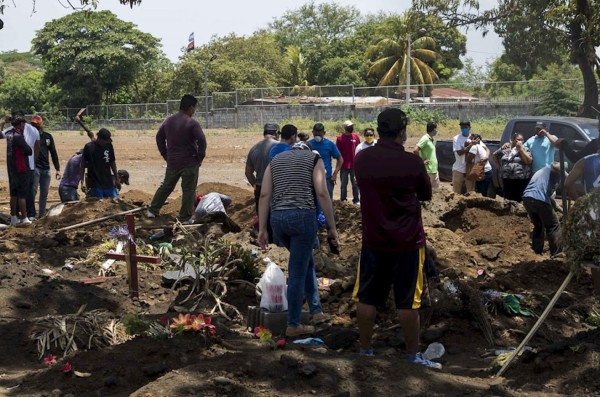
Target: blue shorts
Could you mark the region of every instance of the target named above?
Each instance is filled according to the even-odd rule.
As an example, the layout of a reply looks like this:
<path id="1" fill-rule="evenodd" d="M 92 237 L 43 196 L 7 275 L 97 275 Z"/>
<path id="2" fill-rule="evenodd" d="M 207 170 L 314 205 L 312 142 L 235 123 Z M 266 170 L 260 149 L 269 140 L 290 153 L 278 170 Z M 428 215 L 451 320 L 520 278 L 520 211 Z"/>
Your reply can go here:
<path id="1" fill-rule="evenodd" d="M 118 193 L 117 188 L 114 187 L 110 188 L 92 188 L 88 191 L 87 195 L 88 197 L 105 198 L 114 198 L 118 197 Z"/>

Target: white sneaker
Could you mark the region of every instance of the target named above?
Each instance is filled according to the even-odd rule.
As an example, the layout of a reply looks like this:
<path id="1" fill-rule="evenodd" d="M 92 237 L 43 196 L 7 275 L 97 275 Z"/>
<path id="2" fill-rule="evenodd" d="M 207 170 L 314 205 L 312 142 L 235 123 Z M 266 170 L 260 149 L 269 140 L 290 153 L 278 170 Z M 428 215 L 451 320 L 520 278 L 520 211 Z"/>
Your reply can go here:
<path id="1" fill-rule="evenodd" d="M 36 218 L 34 217 L 28 217 L 28 220 L 32 222 L 36 220 Z"/>
<path id="2" fill-rule="evenodd" d="M 188 220 L 180 223 L 183 225 L 191 225 L 195 223 L 194 221 L 194 217 L 193 217 Z"/>
<path id="3" fill-rule="evenodd" d="M 19 224 L 19 218 L 18 220 L 17 216 L 11 216 L 11 223 L 9 223 L 13 226 L 15 226 Z"/>
<path id="4" fill-rule="evenodd" d="M 32 224 L 28 217 L 21 219 L 18 225 L 21 226 L 27 226 Z"/>
<path id="5" fill-rule="evenodd" d="M 145 216 L 148 218 L 156 218 L 156 215 L 148 210 L 145 212 Z"/>

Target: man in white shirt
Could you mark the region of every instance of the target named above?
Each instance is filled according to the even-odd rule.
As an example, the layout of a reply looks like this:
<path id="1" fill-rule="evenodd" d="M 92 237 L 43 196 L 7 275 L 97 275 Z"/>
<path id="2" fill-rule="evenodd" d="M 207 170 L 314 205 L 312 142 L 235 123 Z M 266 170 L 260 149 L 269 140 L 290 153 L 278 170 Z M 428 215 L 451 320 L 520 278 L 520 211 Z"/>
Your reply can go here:
<path id="1" fill-rule="evenodd" d="M 455 161 L 452 167 L 452 179 L 453 191 L 458 194 L 462 194 L 463 185 L 465 186 L 466 192 L 470 192 L 474 190 L 475 182 L 466 180 L 466 154 L 470 151 L 474 144 L 469 140 L 471 125 L 469 120 L 462 120 L 458 123 L 461 129 L 461 133 L 453 137 L 453 149 L 455 156 Z"/>
<path id="2" fill-rule="evenodd" d="M 30 178 L 29 177 L 30 183 L 26 200 L 27 214 L 21 214 L 23 217 L 26 216 L 32 221 L 36 216 L 35 203 L 35 199 L 33 187 L 34 179 L 35 165 L 40 149 L 40 135 L 38 130 L 30 124 L 26 122 L 24 132 L 24 138 L 26 142 L 32 149 L 32 154 L 28 158 Z M 13 118 L 19 116 L 24 117 L 24 112 L 21 110 L 15 110 L 11 113 Z M 0 124 L 0 129 L 2 129 L 2 138 L 8 129 L 4 129 L 5 123 L 7 122 L 6 117 Z"/>

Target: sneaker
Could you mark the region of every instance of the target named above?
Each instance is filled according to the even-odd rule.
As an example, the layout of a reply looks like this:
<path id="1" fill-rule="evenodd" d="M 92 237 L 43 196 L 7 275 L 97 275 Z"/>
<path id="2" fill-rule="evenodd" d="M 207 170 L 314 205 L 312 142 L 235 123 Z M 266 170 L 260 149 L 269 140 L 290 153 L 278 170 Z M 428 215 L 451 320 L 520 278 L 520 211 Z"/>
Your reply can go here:
<path id="1" fill-rule="evenodd" d="M 36 220 L 35 216 L 31 216 L 33 217 L 28 217 L 28 219 L 29 221 L 34 222 Z"/>
<path id="2" fill-rule="evenodd" d="M 370 357 L 374 356 L 374 349 L 372 348 L 360 348 L 359 350 L 359 354 L 363 356 L 367 356 Z"/>
<path id="3" fill-rule="evenodd" d="M 311 322 L 312 325 L 314 326 L 318 325 L 331 321 L 331 316 L 322 312 L 312 315 Z"/>
<path id="4" fill-rule="evenodd" d="M 31 219 L 30 221 L 28 217 L 21 219 L 18 225 L 21 226 L 27 226 L 32 224 L 32 223 Z"/>
<path id="5" fill-rule="evenodd" d="M 9 223 L 13 226 L 15 226 L 19 224 L 19 218 L 18 220 L 17 216 L 11 216 L 11 223 Z"/>
<path id="6" fill-rule="evenodd" d="M 289 337 L 295 337 L 304 335 L 308 335 L 314 333 L 315 329 L 313 326 L 307 325 L 298 325 L 300 326 L 292 327 L 288 326 L 286 330 L 286 336 Z"/>
<path id="7" fill-rule="evenodd" d="M 148 218 L 156 218 L 156 215 L 150 211 L 148 209 L 145 213 L 145 216 Z"/>
<path id="8" fill-rule="evenodd" d="M 418 353 L 415 355 L 406 354 L 406 360 L 411 363 L 422 365 L 428 368 L 437 369 L 442 369 L 442 365 L 440 363 L 434 362 L 425 358 L 422 354 L 423 353 Z"/>

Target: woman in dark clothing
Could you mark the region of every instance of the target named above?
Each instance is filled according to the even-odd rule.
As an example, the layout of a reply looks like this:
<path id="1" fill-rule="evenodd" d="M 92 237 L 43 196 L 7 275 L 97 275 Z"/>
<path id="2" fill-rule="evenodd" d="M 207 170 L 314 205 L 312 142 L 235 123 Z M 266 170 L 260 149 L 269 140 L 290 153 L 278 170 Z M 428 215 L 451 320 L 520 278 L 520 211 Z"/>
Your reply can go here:
<path id="1" fill-rule="evenodd" d="M 532 157 L 531 152 L 527 148 L 523 146 L 524 139 L 523 135 L 519 133 L 515 133 L 512 137 L 511 146 L 504 149 L 497 150 L 492 157 L 498 167 L 501 171 L 501 176 L 503 183 L 503 190 L 505 199 L 521 202 L 524 191 L 531 178 L 531 171 Z"/>

